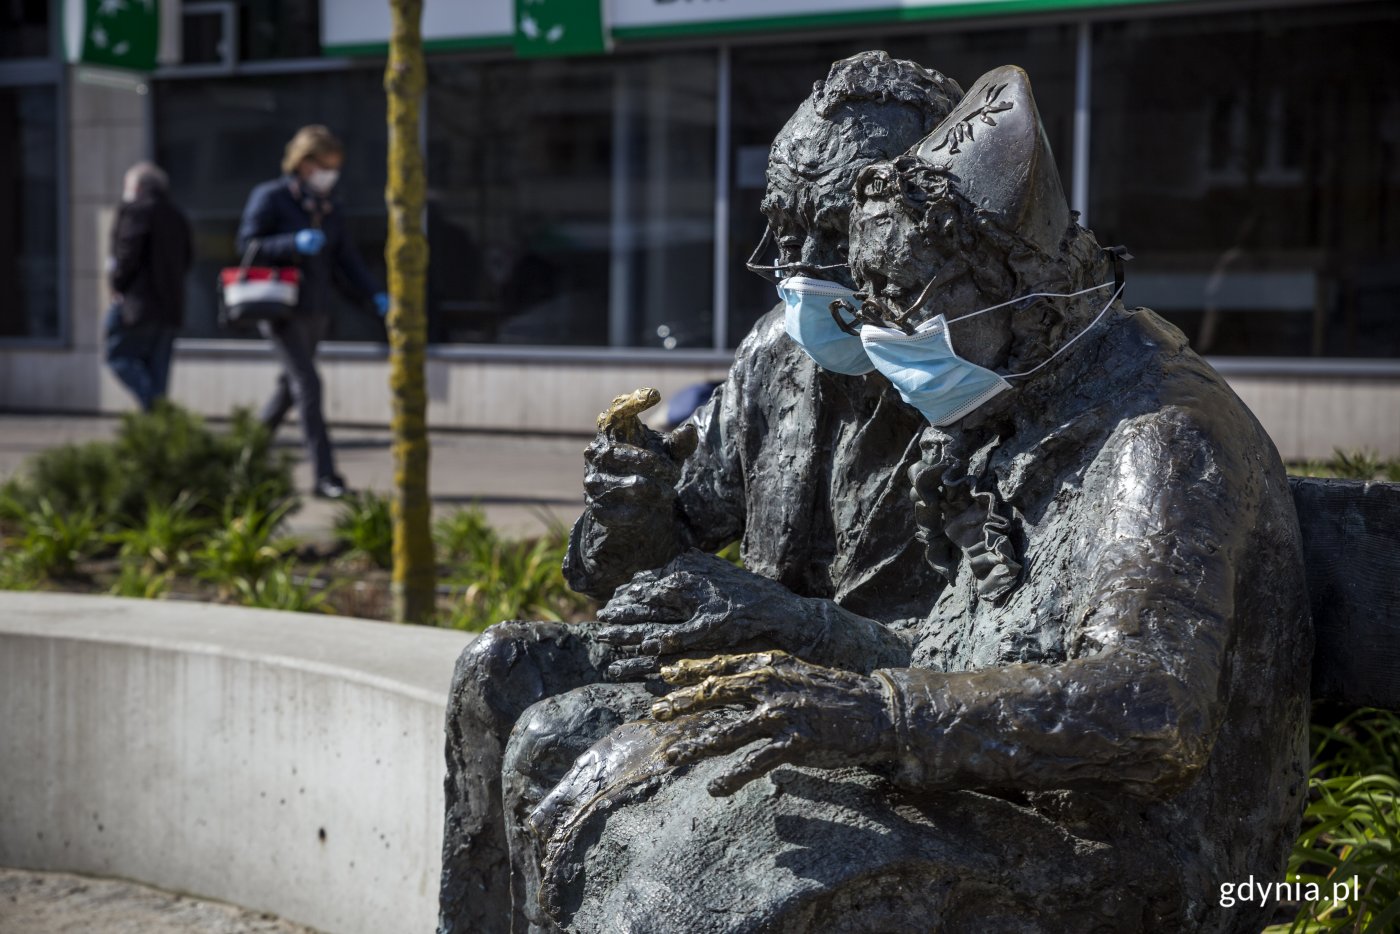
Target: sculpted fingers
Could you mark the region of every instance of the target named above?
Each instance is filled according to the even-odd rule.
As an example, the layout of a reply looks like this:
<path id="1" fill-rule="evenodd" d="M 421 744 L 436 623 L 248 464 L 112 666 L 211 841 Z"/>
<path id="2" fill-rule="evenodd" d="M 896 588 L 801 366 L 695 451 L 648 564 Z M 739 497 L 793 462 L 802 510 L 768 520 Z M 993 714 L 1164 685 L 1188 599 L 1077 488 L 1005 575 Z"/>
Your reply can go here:
<path id="1" fill-rule="evenodd" d="M 760 777 L 778 766 L 797 762 L 801 757 L 803 748 L 794 736 L 784 736 L 763 744 L 744 756 L 738 764 L 709 783 L 708 790 L 713 797 L 724 797 L 733 794 L 749 782 Z"/>
<path id="2" fill-rule="evenodd" d="M 605 622 L 624 624 L 642 622 L 661 622 L 676 623 L 688 620 L 695 614 L 697 604 L 703 597 L 703 583 L 686 574 L 671 574 L 661 575 L 656 572 L 643 572 L 615 592 L 614 596 L 599 613 L 599 619 Z"/>
<path id="3" fill-rule="evenodd" d="M 680 466 L 676 460 L 666 454 L 649 449 L 598 439 L 585 450 L 585 462 L 590 472 L 618 475 L 633 475 L 651 478 L 671 485 L 679 478 Z"/>
<path id="4" fill-rule="evenodd" d="M 709 677 L 725 676 L 780 664 L 789 657 L 785 651 L 725 655 L 702 659 L 684 659 L 662 668 L 662 676 L 669 683 L 677 685 L 695 684 Z"/>
<path id="5" fill-rule="evenodd" d="M 664 447 L 668 455 L 676 462 L 682 461 L 689 457 L 698 448 L 698 432 L 694 423 L 686 422 L 668 434 L 664 441 Z"/>
<path id="6" fill-rule="evenodd" d="M 650 627 L 642 624 L 631 623 L 622 625 L 607 625 L 598 627 L 593 630 L 594 637 L 599 641 L 612 646 L 638 646 L 653 634 Z"/>
<path id="7" fill-rule="evenodd" d="M 711 676 L 695 685 L 675 691 L 655 703 L 652 708 L 652 715 L 659 720 L 668 720 L 684 713 L 729 705 L 757 706 L 785 687 L 781 678 L 771 667 L 766 667 L 724 676 Z"/>
<path id="8" fill-rule="evenodd" d="M 614 662 L 609 665 L 606 672 L 608 679 L 620 682 L 641 679 L 653 674 L 660 668 L 660 661 L 654 657 L 643 656 L 634 658 L 622 659 Z"/>
<path id="9" fill-rule="evenodd" d="M 722 754 L 739 748 L 759 739 L 768 738 L 783 730 L 788 719 L 781 710 L 765 709 L 739 719 L 708 728 L 696 736 L 681 740 L 667 750 L 665 756 L 668 764 L 679 765 L 701 758 Z"/>

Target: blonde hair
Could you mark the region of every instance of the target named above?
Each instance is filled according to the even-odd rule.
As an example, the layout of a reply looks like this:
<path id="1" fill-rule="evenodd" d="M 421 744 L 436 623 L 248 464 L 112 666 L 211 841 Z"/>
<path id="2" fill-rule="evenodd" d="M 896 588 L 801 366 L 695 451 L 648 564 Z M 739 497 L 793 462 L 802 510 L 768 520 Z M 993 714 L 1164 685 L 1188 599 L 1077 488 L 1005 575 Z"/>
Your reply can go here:
<path id="1" fill-rule="evenodd" d="M 318 159 L 327 155 L 343 155 L 344 147 L 340 140 L 324 125 L 310 125 L 300 128 L 286 146 L 281 166 L 284 173 L 289 174 L 294 173 L 305 159 L 311 158 Z"/>

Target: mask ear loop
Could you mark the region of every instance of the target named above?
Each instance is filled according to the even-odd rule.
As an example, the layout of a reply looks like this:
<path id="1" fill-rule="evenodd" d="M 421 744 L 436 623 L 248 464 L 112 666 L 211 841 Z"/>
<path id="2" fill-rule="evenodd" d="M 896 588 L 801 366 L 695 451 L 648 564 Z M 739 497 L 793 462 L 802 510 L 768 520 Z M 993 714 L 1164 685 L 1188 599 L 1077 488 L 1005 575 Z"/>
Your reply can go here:
<path id="1" fill-rule="evenodd" d="M 1104 252 L 1110 257 L 1113 265 L 1115 285 L 1115 294 L 1122 292 L 1125 284 L 1124 264 L 1134 258 L 1124 245 L 1103 247 Z"/>
<path id="2" fill-rule="evenodd" d="M 772 275 L 777 282 L 777 261 L 771 266 L 766 266 L 759 263 L 757 261 L 772 237 L 772 224 L 765 226 L 764 233 L 754 251 L 745 263 L 746 269 L 761 276 Z"/>
<path id="3" fill-rule="evenodd" d="M 1031 375 L 1051 362 L 1066 351 L 1077 341 L 1096 326 L 1113 305 L 1123 291 L 1123 285 L 1121 280 L 1116 282 L 1116 287 L 1114 293 L 1093 320 L 1047 358 L 1040 363 L 1028 370 L 1012 374 L 1001 374 L 1003 379 L 1009 379 L 1022 378 Z"/>
<path id="4" fill-rule="evenodd" d="M 863 322 L 863 317 L 860 311 L 842 299 L 835 299 L 829 305 L 829 312 L 840 330 L 849 335 L 859 338 L 859 333 L 855 325 Z M 853 316 L 850 324 L 841 318 L 840 310 L 846 310 Z"/>

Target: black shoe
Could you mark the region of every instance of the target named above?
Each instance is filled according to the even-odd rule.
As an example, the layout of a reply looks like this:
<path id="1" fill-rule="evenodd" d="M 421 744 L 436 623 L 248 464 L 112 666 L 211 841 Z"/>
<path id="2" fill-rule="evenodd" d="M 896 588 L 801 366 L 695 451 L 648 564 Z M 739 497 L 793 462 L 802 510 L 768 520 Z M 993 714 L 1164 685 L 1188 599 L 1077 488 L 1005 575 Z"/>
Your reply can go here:
<path id="1" fill-rule="evenodd" d="M 312 492 L 314 496 L 321 499 L 340 500 L 351 494 L 343 479 L 336 476 L 319 478 L 314 485 Z"/>

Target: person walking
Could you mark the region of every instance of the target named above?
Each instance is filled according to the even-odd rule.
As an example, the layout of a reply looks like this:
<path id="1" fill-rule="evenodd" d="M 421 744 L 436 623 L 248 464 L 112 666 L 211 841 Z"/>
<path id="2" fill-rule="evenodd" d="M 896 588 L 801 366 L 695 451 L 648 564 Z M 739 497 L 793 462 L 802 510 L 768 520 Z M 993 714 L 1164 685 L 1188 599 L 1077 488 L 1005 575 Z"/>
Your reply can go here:
<path id="1" fill-rule="evenodd" d="M 275 432 L 294 403 L 297 407 L 307 448 L 315 473 L 314 496 L 338 500 L 348 493 L 344 479 L 335 470 L 334 454 L 323 414 L 321 380 L 313 362 L 317 346 L 327 335 L 330 323 L 330 291 L 334 277 L 354 299 L 372 299 L 381 318 L 388 312 L 388 295 L 374 282 L 350 237 L 340 205 L 333 196 L 344 158 L 344 145 L 323 125 L 302 126 L 285 148 L 282 177 L 256 186 L 249 196 L 238 231 L 238 250 L 242 256 L 256 243 L 255 261 L 263 264 L 299 266 L 301 277 L 298 307 L 286 320 L 259 324 L 262 335 L 271 340 L 283 366 L 274 393 L 261 414 L 262 423 Z"/>
<path id="2" fill-rule="evenodd" d="M 192 237 L 189 222 L 169 197 L 167 175 L 151 162 L 133 164 L 124 176 L 123 197 L 112 231 L 108 268 L 113 299 L 104 324 L 107 364 L 120 381 L 134 394 L 142 410 L 149 412 L 157 401 L 166 396 L 174 340 L 183 323 L 185 300 L 184 281 L 193 261 Z"/>

